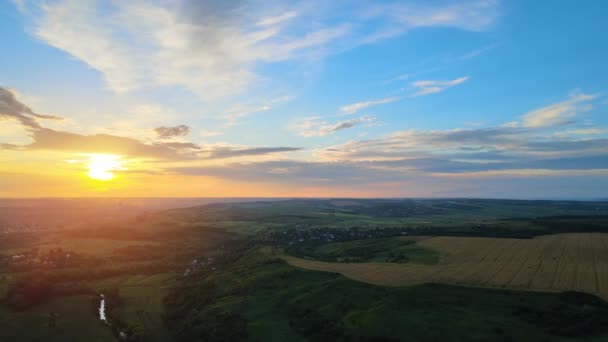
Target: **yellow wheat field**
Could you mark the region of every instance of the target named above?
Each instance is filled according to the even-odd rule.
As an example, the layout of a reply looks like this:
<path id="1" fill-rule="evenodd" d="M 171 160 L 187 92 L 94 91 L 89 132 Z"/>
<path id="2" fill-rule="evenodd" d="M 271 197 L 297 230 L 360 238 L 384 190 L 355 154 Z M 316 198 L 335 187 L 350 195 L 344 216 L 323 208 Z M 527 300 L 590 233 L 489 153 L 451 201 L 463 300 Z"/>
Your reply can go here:
<path id="1" fill-rule="evenodd" d="M 288 263 L 294 266 L 314 270 L 340 273 L 349 278 L 360 281 L 384 286 L 401 286 L 432 282 L 472 286 L 493 287 L 528 290 L 553 291 L 574 290 L 595 294 L 608 300 L 608 234 L 596 233 L 573 233 L 544 236 L 533 239 L 518 239 L 455 237 L 436 237 L 420 240 L 419 245 L 438 251 L 441 255 L 440 262 L 435 265 L 376 263 L 330 263 L 283 256 Z"/>

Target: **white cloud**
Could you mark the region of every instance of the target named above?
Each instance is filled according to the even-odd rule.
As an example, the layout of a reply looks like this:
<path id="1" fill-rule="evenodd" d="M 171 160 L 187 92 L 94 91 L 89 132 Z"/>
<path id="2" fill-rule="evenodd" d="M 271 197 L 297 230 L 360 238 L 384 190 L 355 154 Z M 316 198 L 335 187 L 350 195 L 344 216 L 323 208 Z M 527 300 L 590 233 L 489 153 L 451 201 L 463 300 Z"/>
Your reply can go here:
<path id="1" fill-rule="evenodd" d="M 239 103 L 232 105 L 228 108 L 221 114 L 222 118 L 226 120 L 228 126 L 232 126 L 238 124 L 240 119 L 249 115 L 256 113 L 264 112 L 268 111 L 281 104 L 291 101 L 294 98 L 291 96 L 279 96 L 281 97 L 272 98 L 268 100 L 245 104 Z"/>
<path id="2" fill-rule="evenodd" d="M 449 88 L 463 83 L 470 79 L 466 76 L 450 80 L 422 80 L 411 83 L 412 87 L 416 88 L 418 90 L 411 96 L 420 96 L 432 94 L 441 92 Z"/>
<path id="3" fill-rule="evenodd" d="M 285 22 L 294 18 L 298 15 L 296 11 L 289 11 L 275 16 L 263 18 L 257 22 L 258 27 L 259 26 L 271 26 L 280 24 Z"/>
<path id="4" fill-rule="evenodd" d="M 288 12 L 276 18 L 264 18 L 255 25 L 246 24 L 250 15 L 241 13 L 238 1 L 230 5 L 209 2 L 203 3 L 156 3 L 140 1 L 114 2 L 106 6 L 100 6 L 95 0 L 65 0 L 50 3 L 42 7 L 42 15 L 37 21 L 36 35 L 49 44 L 67 52 L 103 74 L 109 88 L 117 92 L 124 92 L 150 85 L 184 87 L 205 99 L 236 93 L 257 78 L 252 70 L 255 62 L 270 62 L 288 59 L 296 52 L 322 45 L 345 34 L 348 29 L 344 26 L 318 28 L 287 40 L 278 25 L 296 16 L 295 12 Z"/>
<path id="5" fill-rule="evenodd" d="M 218 131 L 207 130 L 203 130 L 200 132 L 200 136 L 203 137 L 211 137 L 223 135 L 225 133 Z"/>
<path id="6" fill-rule="evenodd" d="M 578 129 L 571 129 L 554 133 L 554 136 L 558 137 L 581 136 L 588 136 L 597 135 L 608 134 L 608 130 L 604 129 L 596 128 L 582 128 Z"/>
<path id="7" fill-rule="evenodd" d="M 442 26 L 473 30 L 486 29 L 496 18 L 497 4 L 493 1 L 481 0 L 455 4 L 398 4 L 389 6 L 366 3 L 357 3 L 346 7 L 319 1 L 303 4 L 273 6 L 262 1 L 244 0 L 223 2 L 215 1 L 167 1 L 153 2 L 140 0 L 103 2 L 96 0 L 51 0 L 47 2 L 17 2 L 36 9 L 26 13 L 39 13 L 34 17 L 35 35 L 48 44 L 66 52 L 102 73 L 108 87 L 117 92 L 125 92 L 145 87 L 174 86 L 186 88 L 203 99 L 209 99 L 241 92 L 261 78 L 256 72 L 256 66 L 295 58 L 320 57 L 328 53 L 343 51 L 358 45 L 391 37 L 415 27 Z"/>
<path id="8" fill-rule="evenodd" d="M 496 43 L 494 43 L 483 47 L 469 52 L 461 56 L 460 57 L 461 60 L 466 60 L 474 58 L 487 52 L 497 47 L 499 45 Z"/>
<path id="9" fill-rule="evenodd" d="M 585 103 L 597 97 L 595 95 L 583 94 L 579 94 L 570 97 L 568 100 L 550 105 L 530 112 L 523 115 L 521 125 L 520 126 L 534 128 L 544 127 L 565 124 L 572 120 L 578 113 L 589 110 L 593 107 Z"/>
<path id="10" fill-rule="evenodd" d="M 372 106 L 389 103 L 397 101 L 401 99 L 401 97 L 389 97 L 385 98 L 376 100 L 364 101 L 351 104 L 343 106 L 340 109 L 341 112 L 347 114 L 354 114 L 361 110 Z"/>
<path id="11" fill-rule="evenodd" d="M 340 130 L 351 128 L 355 126 L 363 124 L 372 125 L 376 120 L 376 118 L 371 116 L 364 116 L 331 124 L 323 120 L 319 117 L 315 117 L 303 118 L 298 124 L 294 126 L 300 136 L 307 137 L 314 137 L 325 136 L 336 132 Z"/>
<path id="12" fill-rule="evenodd" d="M 12 0 L 12 1 L 17 9 L 21 12 L 25 12 L 27 7 L 26 6 L 26 0 Z"/>
<path id="13" fill-rule="evenodd" d="M 96 10 L 95 2 L 90 0 L 81 1 L 65 1 L 46 5 L 42 7 L 44 15 L 38 20 L 36 34 L 42 40 L 59 49 L 64 50 L 76 58 L 86 62 L 91 67 L 102 72 L 109 87 L 118 92 L 122 92 L 134 89 L 140 80 L 141 73 L 136 62 L 136 54 L 126 45 L 118 43 L 114 38 L 111 25 L 103 25 L 103 16 L 98 14 Z"/>
<path id="14" fill-rule="evenodd" d="M 475 161 L 489 162 L 516 157 L 527 158 L 533 157 L 544 158 L 566 157 L 570 158 L 602 154 L 608 143 L 608 139 L 597 136 L 608 134 L 608 130 L 601 127 L 588 126 L 583 128 L 565 130 L 560 132 L 546 132 L 545 128 L 571 122 L 576 114 L 592 108 L 589 102 L 598 96 L 585 94 L 576 94 L 565 100 L 524 114 L 521 121 L 512 121 L 496 127 L 443 130 L 408 130 L 398 131 L 379 139 L 355 141 L 317 151 L 316 155 L 324 160 L 343 161 L 396 160 L 406 158 L 449 156 L 468 162 Z M 437 83 L 435 81 L 421 83 L 422 87 Z M 457 80 L 443 83 L 458 84 Z"/>
<path id="15" fill-rule="evenodd" d="M 362 43 L 370 43 L 400 35 L 411 29 L 419 27 L 454 27 L 474 31 L 481 31 L 486 29 L 494 23 L 499 14 L 498 0 L 469 0 L 442 4 L 441 6 L 420 3 L 398 2 L 387 4 L 377 4 L 365 10 L 366 16 L 372 18 L 383 17 L 388 22 L 362 38 Z"/>

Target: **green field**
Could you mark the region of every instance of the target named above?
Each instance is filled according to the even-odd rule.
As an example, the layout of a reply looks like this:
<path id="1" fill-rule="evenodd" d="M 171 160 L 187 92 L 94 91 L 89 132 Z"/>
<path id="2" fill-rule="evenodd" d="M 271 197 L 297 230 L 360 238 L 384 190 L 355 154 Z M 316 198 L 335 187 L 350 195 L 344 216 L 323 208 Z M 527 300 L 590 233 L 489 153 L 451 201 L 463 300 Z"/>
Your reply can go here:
<path id="1" fill-rule="evenodd" d="M 100 291 L 107 288 L 116 288 L 125 302 L 125 306 L 118 309 L 117 314 L 119 319 L 127 325 L 145 332 L 146 340 L 153 341 L 171 341 L 171 337 L 162 320 L 162 316 L 164 312 L 163 299 L 172 285 L 175 279 L 175 274 L 158 274 L 150 276 L 129 276 L 105 279 L 101 281 L 95 282 L 94 286 Z"/>
<path id="2" fill-rule="evenodd" d="M 474 341 L 507 340 L 515 341 L 568 340 L 571 335 L 585 335 L 586 341 L 602 341 L 608 339 L 608 305 L 591 296 L 488 290 L 460 287 L 430 285 L 396 288 L 369 285 L 353 281 L 336 274 L 298 270 L 267 254 L 255 252 L 225 271 L 188 284 L 192 289 L 178 289 L 170 298 L 169 317 L 180 339 L 186 341 L 198 338 L 208 341 L 216 341 L 245 339 L 253 341 L 334 341 L 413 340 L 417 341 L 460 340 Z M 201 303 L 206 303 L 201 311 Z"/>
<path id="3" fill-rule="evenodd" d="M 433 264 L 438 262 L 439 258 L 439 254 L 431 249 L 425 248 L 417 244 L 414 238 L 382 238 L 378 239 L 373 239 L 357 240 L 345 242 L 331 243 L 296 251 L 308 258 L 312 258 L 325 261 L 344 262 L 377 262 L 412 263 Z"/>
<path id="4" fill-rule="evenodd" d="M 214 204 L 199 207 L 161 211 L 118 222 L 95 224 L 22 234 L 17 232 L 0 236 L 0 328 L 10 340 L 43 341 L 115 341 L 120 332 L 127 332 L 127 341 L 385 341 L 402 340 L 597 341 L 608 340 L 607 304 L 594 296 L 577 293 L 555 293 L 564 289 L 605 295 L 606 258 L 604 232 L 608 232 L 608 203 L 599 202 L 570 202 L 471 200 L 361 200 L 343 199 Z M 111 327 L 98 320 L 99 293 L 107 294 L 107 313 Z M 307 271 L 283 262 L 280 256 L 297 266 L 312 269 Z M 283 251 L 301 258 L 286 257 L 275 251 Z"/>
<path id="5" fill-rule="evenodd" d="M 362 199 L 328 200 L 299 199 L 281 201 L 219 204 L 214 204 L 198 207 L 170 210 L 163 214 L 163 219 L 177 221 L 187 225 L 199 225 L 203 221 L 205 226 L 219 228 L 245 235 L 252 236 L 260 233 L 285 229 L 346 228 L 366 229 L 404 227 L 425 231 L 457 232 L 476 235 L 482 230 L 504 232 L 534 236 L 550 233 L 553 225 L 549 222 L 534 220 L 541 217 L 578 216 L 577 221 L 595 217 L 606 222 L 608 215 L 608 202 L 540 201 L 496 200 L 472 199 L 388 199 L 384 200 Z"/>
<path id="6" fill-rule="evenodd" d="M 0 308 L 0 328 L 2 341 L 38 341 L 42 342 L 51 341 L 77 341 L 112 342 L 116 340 L 110 329 L 99 320 L 94 305 L 96 297 L 83 295 L 56 299 L 38 307 L 22 312 L 17 312 L 4 308 Z M 56 314 L 55 326 L 50 326 L 50 314 Z"/>

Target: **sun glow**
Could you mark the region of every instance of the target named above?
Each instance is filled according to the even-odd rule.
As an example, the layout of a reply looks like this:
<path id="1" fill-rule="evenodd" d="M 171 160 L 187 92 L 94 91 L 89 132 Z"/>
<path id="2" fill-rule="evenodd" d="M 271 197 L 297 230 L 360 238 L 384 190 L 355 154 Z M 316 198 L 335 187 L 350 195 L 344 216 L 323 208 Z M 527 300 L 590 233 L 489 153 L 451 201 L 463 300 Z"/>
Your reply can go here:
<path id="1" fill-rule="evenodd" d="M 123 169 L 122 163 L 119 156 L 106 154 L 89 154 L 89 160 L 87 166 L 89 170 L 87 174 L 90 178 L 97 180 L 104 181 L 109 181 L 115 178 L 115 174 L 111 171 Z"/>

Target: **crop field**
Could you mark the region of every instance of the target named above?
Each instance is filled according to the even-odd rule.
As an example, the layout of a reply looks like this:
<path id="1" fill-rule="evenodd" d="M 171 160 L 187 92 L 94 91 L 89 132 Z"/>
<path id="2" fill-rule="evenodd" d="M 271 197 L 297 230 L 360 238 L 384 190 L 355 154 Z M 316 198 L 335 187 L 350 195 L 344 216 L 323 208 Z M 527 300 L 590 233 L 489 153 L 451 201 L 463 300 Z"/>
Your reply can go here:
<path id="1" fill-rule="evenodd" d="M 561 291 L 572 290 L 595 294 L 608 300 L 608 234 L 600 233 L 570 233 L 544 236 L 532 239 L 483 238 L 471 237 L 434 237 L 418 241 L 419 246 L 437 251 L 440 255 L 439 263 L 435 265 L 409 263 L 405 264 L 381 263 L 331 263 L 284 256 L 285 260 L 292 265 L 307 269 L 340 273 L 349 278 L 368 283 L 390 286 L 400 286 L 427 283 L 442 283 L 472 286 L 544 291 Z"/>

